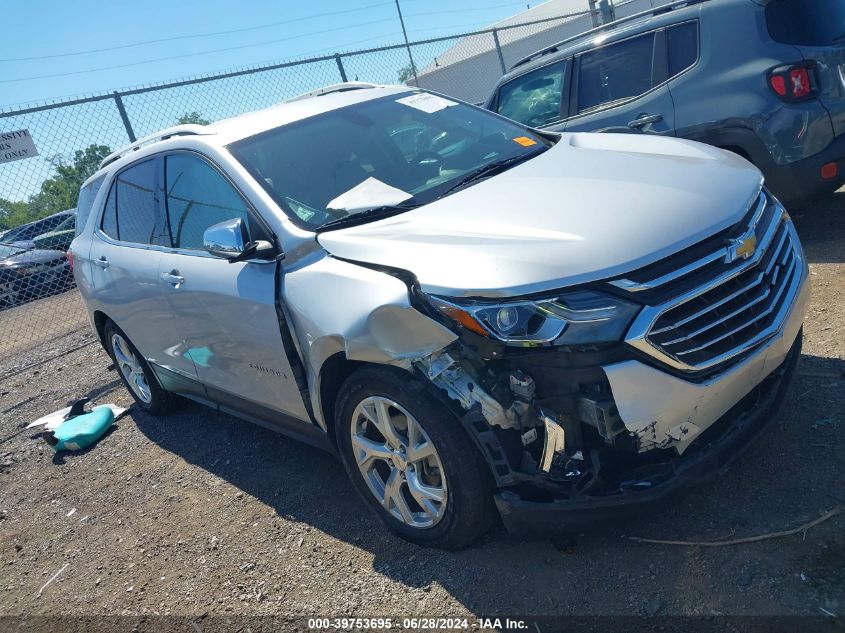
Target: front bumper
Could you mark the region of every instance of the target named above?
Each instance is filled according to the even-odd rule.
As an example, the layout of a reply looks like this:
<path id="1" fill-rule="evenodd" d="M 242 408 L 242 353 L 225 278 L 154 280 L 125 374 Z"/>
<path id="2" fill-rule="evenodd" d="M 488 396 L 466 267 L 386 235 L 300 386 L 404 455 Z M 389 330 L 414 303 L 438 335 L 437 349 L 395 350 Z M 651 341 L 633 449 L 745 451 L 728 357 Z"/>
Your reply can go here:
<path id="1" fill-rule="evenodd" d="M 600 495 L 584 495 L 550 501 L 535 501 L 522 498 L 512 490 L 501 491 L 494 498 L 506 529 L 521 535 L 571 533 L 598 522 L 625 518 L 662 505 L 683 491 L 720 475 L 777 419 L 797 365 L 801 347 L 801 329 L 810 291 L 809 285 L 805 281 L 795 300 L 780 332 L 763 347 L 737 365 L 722 374 L 703 383 L 688 382 L 634 360 L 604 367 L 620 416 L 630 430 L 638 429 L 644 434 L 661 422 L 664 429 L 687 419 L 699 430 L 687 440 L 676 445 L 679 455 L 660 465 L 666 473 L 656 485 L 644 490 L 630 488 Z"/>

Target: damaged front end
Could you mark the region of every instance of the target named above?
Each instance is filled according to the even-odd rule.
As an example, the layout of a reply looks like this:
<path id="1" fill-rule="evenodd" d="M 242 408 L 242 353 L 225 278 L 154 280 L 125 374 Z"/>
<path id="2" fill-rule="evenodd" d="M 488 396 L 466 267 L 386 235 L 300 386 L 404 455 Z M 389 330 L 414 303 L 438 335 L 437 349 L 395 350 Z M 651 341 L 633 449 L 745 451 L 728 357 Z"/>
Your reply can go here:
<path id="1" fill-rule="evenodd" d="M 571 326 L 576 342 L 562 340 L 564 331 L 536 321 L 517 334 L 522 339 L 518 345 L 510 344 L 477 312 L 455 313 L 465 307 L 425 296 L 438 315 L 458 324 L 459 339 L 443 350 L 414 362 L 414 368 L 434 386 L 441 399 L 460 411 L 461 422 L 486 458 L 497 487 L 496 501 L 506 527 L 521 534 L 571 532 L 592 523 L 665 498 L 720 471 L 776 417 L 800 352 L 800 330 L 807 294 L 802 292 L 780 334 L 770 344 L 717 376 L 693 382 L 652 366 L 624 344 L 622 333 L 637 310 L 616 310 L 612 333 L 620 332 L 616 341 L 590 341 L 590 333 L 607 334 L 595 325 L 601 316 L 594 298 L 585 310 L 593 310 L 589 327 Z M 533 333 L 553 331 L 556 337 L 541 342 L 524 340 Z M 569 301 L 566 317 L 572 323 L 575 301 Z M 651 415 L 651 424 L 641 423 Z"/>

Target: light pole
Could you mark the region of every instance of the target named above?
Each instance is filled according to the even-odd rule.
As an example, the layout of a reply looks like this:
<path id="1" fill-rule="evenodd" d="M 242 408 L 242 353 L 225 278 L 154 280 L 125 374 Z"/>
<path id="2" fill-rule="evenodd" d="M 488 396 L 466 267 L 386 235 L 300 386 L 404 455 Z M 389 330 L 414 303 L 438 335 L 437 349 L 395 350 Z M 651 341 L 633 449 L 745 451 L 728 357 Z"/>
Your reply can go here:
<path id="1" fill-rule="evenodd" d="M 412 54 L 408 39 L 403 17 L 400 6 L 399 0 L 395 0 L 395 2 L 404 38 L 414 80 L 415 85 L 419 88 L 416 66 Z"/>

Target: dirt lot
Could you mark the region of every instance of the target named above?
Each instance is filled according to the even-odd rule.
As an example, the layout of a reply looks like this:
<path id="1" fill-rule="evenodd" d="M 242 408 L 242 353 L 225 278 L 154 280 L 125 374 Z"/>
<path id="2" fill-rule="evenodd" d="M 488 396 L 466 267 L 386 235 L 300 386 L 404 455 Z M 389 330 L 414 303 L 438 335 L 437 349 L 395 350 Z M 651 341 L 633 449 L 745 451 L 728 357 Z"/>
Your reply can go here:
<path id="1" fill-rule="evenodd" d="M 0 380 L 0 614 L 171 614 L 189 618 L 204 614 L 405 616 L 523 614 L 841 615 L 845 610 L 845 519 L 840 516 L 799 535 L 738 546 L 702 548 L 635 543 L 628 536 L 700 540 L 760 534 L 795 527 L 845 502 L 845 189 L 831 198 L 794 214 L 809 257 L 814 288 L 800 373 L 780 424 L 718 483 L 698 489 L 661 515 L 587 532 L 575 546 L 561 551 L 548 542 L 522 542 L 497 529 L 476 547 L 456 554 L 416 548 L 390 535 L 362 504 L 333 457 L 265 430 L 189 403 L 173 418 L 155 419 L 133 409 L 101 443 L 85 453 L 58 456 L 41 440 L 21 430 L 21 425 L 82 395 L 125 404 L 130 402 L 102 350 L 73 334 L 51 344 L 48 351 L 73 350 L 59 358 Z M 8 368 L 25 364 L 18 358 L 0 364 Z M 39 589 L 61 568 L 63 572 L 39 594 Z"/>

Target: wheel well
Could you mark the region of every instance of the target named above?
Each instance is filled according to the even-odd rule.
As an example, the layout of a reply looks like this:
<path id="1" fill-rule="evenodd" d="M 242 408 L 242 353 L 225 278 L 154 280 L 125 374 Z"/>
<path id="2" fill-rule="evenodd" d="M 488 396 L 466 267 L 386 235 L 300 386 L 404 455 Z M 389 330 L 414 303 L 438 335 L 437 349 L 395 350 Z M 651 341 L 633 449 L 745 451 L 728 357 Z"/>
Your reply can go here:
<path id="1" fill-rule="evenodd" d="M 735 145 L 723 145 L 725 146 L 720 146 L 720 148 L 731 152 L 740 156 L 748 161 L 754 163 L 747 151 L 740 147 Z"/>
<path id="2" fill-rule="evenodd" d="M 106 322 L 110 319 L 108 317 L 105 313 L 99 311 L 95 311 L 93 316 L 94 318 L 94 323 L 97 334 L 102 345 L 105 347 L 105 339 L 104 330 Z"/>
<path id="3" fill-rule="evenodd" d="M 346 379 L 359 368 L 368 364 L 363 362 L 348 360 L 344 353 L 337 353 L 326 360 L 323 364 L 320 371 L 320 403 L 323 416 L 331 442 L 337 442 L 334 430 L 335 414 L 335 406 L 338 393 L 341 386 Z"/>

